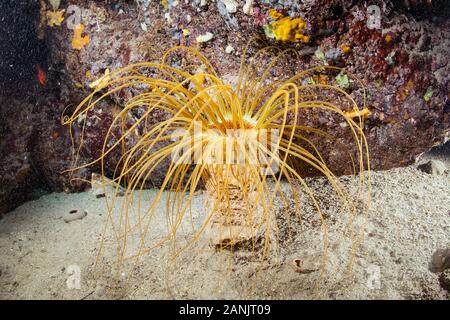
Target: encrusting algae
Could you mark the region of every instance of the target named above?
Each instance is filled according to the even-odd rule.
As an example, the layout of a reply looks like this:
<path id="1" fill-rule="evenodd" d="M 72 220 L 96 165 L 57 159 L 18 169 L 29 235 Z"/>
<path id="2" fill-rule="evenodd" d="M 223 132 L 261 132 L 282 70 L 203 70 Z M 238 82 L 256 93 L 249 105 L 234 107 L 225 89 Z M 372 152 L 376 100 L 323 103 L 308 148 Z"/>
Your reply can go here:
<path id="1" fill-rule="evenodd" d="M 80 24 L 75 27 L 72 42 L 72 47 L 75 49 L 80 50 L 90 43 L 90 36 L 88 35 L 83 36 L 83 33 L 86 27 L 82 24 Z"/>
<path id="2" fill-rule="evenodd" d="M 46 14 L 47 21 L 47 25 L 51 27 L 57 26 L 61 26 L 61 25 L 64 20 L 64 16 L 65 10 L 62 10 L 58 11 L 47 11 Z"/>
<path id="3" fill-rule="evenodd" d="M 269 13 L 270 17 L 275 20 L 270 25 L 272 29 L 275 39 L 281 41 L 297 42 L 310 43 L 310 37 L 304 34 L 306 27 L 306 22 L 300 18 L 292 18 L 288 16 L 284 16 L 276 10 L 270 10 Z"/>

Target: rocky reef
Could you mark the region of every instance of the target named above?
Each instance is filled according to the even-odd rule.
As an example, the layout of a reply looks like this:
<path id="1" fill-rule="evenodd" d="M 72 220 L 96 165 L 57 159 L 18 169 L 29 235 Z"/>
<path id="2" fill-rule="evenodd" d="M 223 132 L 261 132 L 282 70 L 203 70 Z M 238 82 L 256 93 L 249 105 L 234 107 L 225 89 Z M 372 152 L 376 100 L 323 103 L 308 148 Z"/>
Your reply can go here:
<path id="1" fill-rule="evenodd" d="M 38 0 L 32 1 L 5 1 L 0 14 L 11 16 L 1 24 L 1 50 L 5 50 L 0 66 L 2 77 L 0 92 L 0 165 L 0 213 L 9 210 L 37 186 L 52 191 L 78 192 L 87 187 L 92 168 L 70 174 L 63 172 L 73 164 L 72 141 L 67 128 L 61 125 L 61 117 L 72 110 L 91 90 L 89 85 L 107 72 L 139 61 L 157 61 L 165 50 L 177 45 L 195 46 L 208 58 L 223 78 L 231 78 L 237 75 L 243 49 L 251 37 L 259 37 L 269 44 L 285 48 L 296 48 L 301 54 L 298 60 L 277 69 L 277 76 L 282 78 L 283 74 L 325 64 L 344 68 L 363 81 L 367 95 L 366 104 L 370 112 L 365 125 L 373 170 L 383 170 L 411 164 L 417 155 L 446 140 L 450 126 L 450 63 L 450 16 L 447 1 L 338 1 L 206 0 L 72 1 Z M 86 141 L 78 162 L 90 161 L 99 155 L 99 150 L 116 108 L 120 109 L 133 92 L 124 90 L 103 103 L 86 121 Z M 337 137 L 332 146 L 322 141 L 316 141 L 331 168 L 339 173 L 346 173 L 347 146 L 351 140 L 338 120 L 332 117 L 318 115 L 308 120 L 317 127 L 325 128 Z M 148 182 L 156 187 L 164 176 L 165 164 Z M 117 163 L 120 154 L 112 154 L 108 161 L 112 168 Z M 25 45 L 34 47 L 25 54 L 16 52 Z M 166 118 L 167 114 L 154 114 L 155 123 Z M 342 86 L 352 88 L 345 78 Z M 262 46 L 255 42 L 251 50 Z"/>

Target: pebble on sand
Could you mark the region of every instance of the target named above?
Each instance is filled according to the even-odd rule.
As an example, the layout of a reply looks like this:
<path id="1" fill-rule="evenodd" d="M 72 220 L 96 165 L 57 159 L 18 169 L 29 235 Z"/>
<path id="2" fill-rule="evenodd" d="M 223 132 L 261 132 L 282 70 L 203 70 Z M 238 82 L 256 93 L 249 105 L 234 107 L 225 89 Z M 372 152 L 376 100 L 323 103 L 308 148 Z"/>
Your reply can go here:
<path id="1" fill-rule="evenodd" d="M 86 210 L 83 210 L 76 209 L 72 210 L 67 214 L 63 217 L 64 222 L 69 223 L 76 220 L 80 220 L 86 217 L 88 213 Z"/>
<path id="2" fill-rule="evenodd" d="M 442 161 L 436 160 L 431 160 L 427 162 L 419 165 L 417 168 L 422 171 L 429 174 L 436 175 L 440 175 L 444 174 L 447 170 L 446 166 Z"/>

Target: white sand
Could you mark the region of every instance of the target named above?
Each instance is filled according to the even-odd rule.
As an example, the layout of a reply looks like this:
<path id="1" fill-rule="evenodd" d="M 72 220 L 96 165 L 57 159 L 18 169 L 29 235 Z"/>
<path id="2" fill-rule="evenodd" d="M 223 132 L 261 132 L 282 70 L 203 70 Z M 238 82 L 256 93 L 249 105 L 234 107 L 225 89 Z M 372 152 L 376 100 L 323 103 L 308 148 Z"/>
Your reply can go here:
<path id="1" fill-rule="evenodd" d="M 0 219 L 0 299 L 36 299 L 169 298 L 271 298 L 298 299 L 311 298 L 402 299 L 449 299 L 448 293 L 439 287 L 438 276 L 427 269 L 430 257 L 437 248 L 450 247 L 450 175 L 433 176 L 410 167 L 373 173 L 372 204 L 366 228 L 366 238 L 356 254 L 351 275 L 344 278 L 345 264 L 349 256 L 349 231 L 345 223 L 346 219 L 337 212 L 333 200 L 326 197 L 328 190 L 320 178 L 311 183 L 325 204 L 329 227 L 329 249 L 325 275 L 320 279 L 320 272 L 302 273 L 296 272 L 292 262 L 296 258 L 303 261 L 303 269 L 310 270 L 321 269 L 323 250 L 323 230 L 307 204 L 302 207 L 304 219 L 303 232 L 296 232 L 292 240 L 285 239 L 287 225 L 280 217 L 280 250 L 276 258 L 264 265 L 248 252 L 238 252 L 233 256 L 227 253 L 216 252 L 201 242 L 179 257 L 176 264 L 167 263 L 168 248 L 164 246 L 151 252 L 143 258 L 137 269 L 123 282 L 113 280 L 110 268 L 114 254 L 113 248 L 108 247 L 97 271 L 93 271 L 94 258 L 99 246 L 101 230 L 106 217 L 105 199 L 97 199 L 89 192 L 77 194 L 49 194 L 21 206 Z M 68 289 L 66 282 L 68 277 L 67 270 L 72 265 L 80 266 L 81 289 Z M 197 192 L 194 201 L 194 224 L 198 225 L 204 212 L 203 203 L 204 193 Z M 151 239 L 158 239 L 165 231 L 164 209 L 160 207 Z M 63 218 L 71 209 L 88 210 L 88 215 L 83 219 L 65 223 Z M 187 227 L 179 237 L 192 235 Z M 300 226 L 293 222 L 288 225 L 298 230 Z M 356 225 L 362 223 L 362 216 L 357 216 Z M 156 191 L 150 190 L 148 194 L 153 197 Z"/>

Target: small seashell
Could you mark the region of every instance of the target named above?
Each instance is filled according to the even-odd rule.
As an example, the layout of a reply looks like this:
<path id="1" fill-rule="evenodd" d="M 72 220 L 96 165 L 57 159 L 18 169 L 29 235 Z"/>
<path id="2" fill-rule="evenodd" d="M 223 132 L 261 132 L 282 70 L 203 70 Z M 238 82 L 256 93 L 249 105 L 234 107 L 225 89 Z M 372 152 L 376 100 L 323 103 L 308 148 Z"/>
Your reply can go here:
<path id="1" fill-rule="evenodd" d="M 231 45 L 227 45 L 226 49 L 225 47 L 225 51 L 227 54 L 231 54 L 234 50 L 234 49 Z"/>
<path id="2" fill-rule="evenodd" d="M 246 2 L 243 7 L 243 12 L 248 15 L 253 15 L 253 4 L 254 0 L 246 0 Z"/>
<path id="3" fill-rule="evenodd" d="M 196 40 L 198 43 L 202 43 L 210 41 L 213 37 L 213 34 L 209 32 L 206 33 L 197 37 Z"/>
<path id="4" fill-rule="evenodd" d="M 236 1 L 234 0 L 222 0 L 225 6 L 228 13 L 233 13 L 237 12 L 237 5 L 238 5 Z"/>

